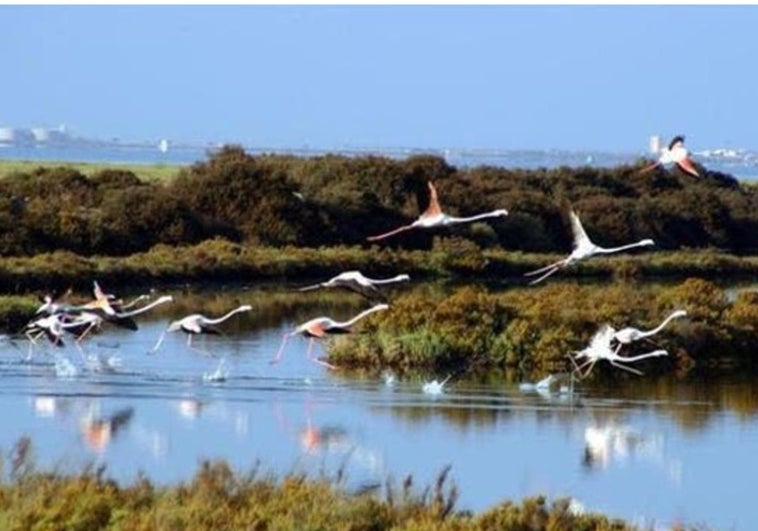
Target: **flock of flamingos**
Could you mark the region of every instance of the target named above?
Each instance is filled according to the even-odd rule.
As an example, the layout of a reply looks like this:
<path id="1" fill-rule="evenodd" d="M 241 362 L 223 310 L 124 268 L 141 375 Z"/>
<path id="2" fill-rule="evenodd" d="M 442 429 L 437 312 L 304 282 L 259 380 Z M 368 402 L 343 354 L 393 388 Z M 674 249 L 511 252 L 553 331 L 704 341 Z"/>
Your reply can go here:
<path id="1" fill-rule="evenodd" d="M 95 280 L 93 301 L 80 305 L 58 303 L 53 296 L 46 296 L 34 319 L 25 326 L 24 333 L 30 342 L 28 356 L 43 334 L 54 346 L 63 346 L 64 333 L 72 334 L 81 353 L 81 342 L 105 322 L 133 330 L 138 329 L 133 317 L 172 300 L 172 296 L 163 296 L 147 304 L 134 308 L 145 296 L 141 296 L 127 304 L 102 290 Z M 336 367 L 312 355 L 314 341 L 330 335 L 350 333 L 357 322 L 370 314 L 388 309 L 387 300 L 378 286 L 410 280 L 405 274 L 385 279 L 367 278 L 358 271 L 348 271 L 315 285 L 303 287 L 300 291 L 341 287 L 355 291 L 376 304 L 346 321 L 340 322 L 328 317 L 317 317 L 299 325 L 283 336 L 281 345 L 270 363 L 277 363 L 281 358 L 288 339 L 298 335 L 309 338 L 306 356 L 309 360 L 331 369 Z M 571 376 L 587 377 L 598 361 L 605 360 L 615 367 L 640 375 L 642 372 L 628 365 L 643 359 L 668 355 L 667 350 L 659 349 L 633 356 L 621 355 L 621 349 L 636 341 L 646 339 L 659 332 L 673 319 L 686 315 L 685 310 L 677 310 L 664 319 L 658 327 L 645 331 L 630 327 L 617 330 L 605 323 L 601 326 L 585 349 L 568 356 L 574 366 Z M 528 284 L 533 285 L 578 261 L 600 254 L 610 254 L 633 248 L 654 245 L 652 238 L 608 249 L 595 244 L 588 236 L 575 212 L 570 211 L 569 215 L 573 237 L 573 250 L 567 257 L 525 274 L 533 278 Z M 368 237 L 367 241 L 376 242 L 411 229 L 427 229 L 477 221 L 482 219 L 507 216 L 508 210 L 500 209 L 468 217 L 454 217 L 442 212 L 435 186 L 429 181 L 429 204 L 425 211 L 413 222 L 381 234 Z M 201 334 L 220 334 L 217 326 L 238 313 L 252 310 L 251 305 L 242 305 L 217 318 L 210 318 L 200 314 L 192 314 L 170 323 L 150 352 L 155 353 L 162 343 L 166 333 L 182 331 L 187 335 L 187 347 L 192 348 L 192 337 Z M 662 150 L 658 159 L 641 171 L 646 172 L 660 165 L 675 164 L 684 171 L 694 176 L 700 177 L 684 145 L 684 136 L 677 136 Z M 538 389 L 550 386 L 555 379 L 551 376 L 536 384 Z M 430 389 L 440 391 L 446 380 L 432 383 Z"/>

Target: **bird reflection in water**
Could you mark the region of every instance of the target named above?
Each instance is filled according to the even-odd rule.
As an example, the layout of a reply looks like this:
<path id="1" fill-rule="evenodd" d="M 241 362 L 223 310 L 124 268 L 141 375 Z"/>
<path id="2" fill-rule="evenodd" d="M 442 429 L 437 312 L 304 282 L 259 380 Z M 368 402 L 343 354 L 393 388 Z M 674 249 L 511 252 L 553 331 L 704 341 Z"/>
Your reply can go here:
<path id="1" fill-rule="evenodd" d="M 191 420 L 197 419 L 200 415 L 204 407 L 204 403 L 194 398 L 188 397 L 190 398 L 183 398 L 176 404 L 177 410 L 181 417 Z"/>
<path id="2" fill-rule="evenodd" d="M 347 430 L 340 426 L 331 425 L 326 425 L 319 427 L 313 426 L 308 418 L 306 427 L 301 431 L 300 438 L 301 447 L 305 452 L 310 454 L 340 452 L 346 452 L 350 450 L 351 444 L 347 434 Z"/>
<path id="3" fill-rule="evenodd" d="M 653 461 L 663 462 L 663 452 L 664 440 L 662 435 L 649 435 L 627 425 L 621 425 L 612 422 L 604 425 L 596 424 L 585 427 L 584 440 L 585 444 L 582 461 L 583 466 L 590 470 L 600 470 L 605 469 L 614 461 L 623 462 L 631 459 L 642 458 Z"/>
<path id="4" fill-rule="evenodd" d="M 71 412 L 71 401 L 70 399 L 52 395 L 38 395 L 33 398 L 33 408 L 36 416 L 40 418 L 46 418 L 65 417 Z"/>
<path id="5" fill-rule="evenodd" d="M 571 397 L 574 392 L 574 380 L 573 373 L 558 373 L 556 374 L 551 374 L 535 383 L 529 382 L 522 382 L 519 386 L 519 391 L 523 393 L 535 393 L 548 400 L 552 399 L 555 395 L 561 398 Z"/>
<path id="6" fill-rule="evenodd" d="M 96 414 L 96 407 L 92 407 L 80 420 L 80 430 L 86 445 L 90 450 L 100 454 L 104 453 L 114 438 L 128 426 L 134 415 L 134 409 L 131 407 L 126 407 L 118 410 L 112 414 L 107 416 L 100 416 Z"/>
<path id="7" fill-rule="evenodd" d="M 360 443 L 345 426 L 335 423 L 318 423 L 313 420 L 314 405 L 309 397 L 305 401 L 305 427 L 293 427 L 283 412 L 280 404 L 276 402 L 274 411 L 280 429 L 297 440 L 300 450 L 308 459 L 303 463 L 311 463 L 310 458 L 318 460 L 318 468 L 322 471 L 332 469 L 338 477 L 346 477 L 357 491 L 370 490 L 380 485 L 387 472 L 382 454 Z"/>

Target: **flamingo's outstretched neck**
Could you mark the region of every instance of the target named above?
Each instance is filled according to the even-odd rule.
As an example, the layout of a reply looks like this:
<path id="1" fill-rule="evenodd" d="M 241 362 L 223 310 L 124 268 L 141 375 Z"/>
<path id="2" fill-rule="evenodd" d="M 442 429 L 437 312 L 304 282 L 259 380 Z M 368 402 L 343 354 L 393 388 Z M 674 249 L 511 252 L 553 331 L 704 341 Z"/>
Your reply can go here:
<path id="1" fill-rule="evenodd" d="M 379 311 L 388 309 L 390 305 L 384 304 L 378 304 L 360 313 L 351 319 L 347 321 L 340 323 L 336 323 L 337 326 L 342 327 L 348 327 L 355 323 L 366 316 L 372 313 Z"/>
<path id="2" fill-rule="evenodd" d="M 660 350 L 653 351 L 645 354 L 641 354 L 636 356 L 626 357 L 627 356 L 621 357 L 617 357 L 616 360 L 624 362 L 624 363 L 637 361 L 651 357 L 663 356 L 667 356 L 668 352 L 665 350 L 660 349 Z"/>
<path id="3" fill-rule="evenodd" d="M 235 314 L 245 311 L 249 311 L 253 308 L 249 305 L 244 305 L 232 310 L 226 314 L 216 319 L 208 319 L 204 322 L 211 325 L 218 324 L 228 319 Z"/>
<path id="4" fill-rule="evenodd" d="M 173 301 L 173 297 L 169 295 L 161 297 L 160 298 L 146 305 L 136 309 L 128 312 L 118 313 L 114 314 L 119 318 L 123 318 L 132 316 L 137 315 L 144 312 L 149 310 L 158 305 Z"/>
<path id="5" fill-rule="evenodd" d="M 677 310 L 671 314 L 662 322 L 655 328 L 640 334 L 640 337 L 645 337 L 659 333 L 670 321 L 676 318 L 681 317 L 686 315 L 686 310 Z"/>
<path id="6" fill-rule="evenodd" d="M 380 285 L 410 280 L 409 275 L 405 274 L 401 274 L 394 277 L 385 279 L 375 279 L 367 278 L 367 280 L 374 284 Z"/>
<path id="7" fill-rule="evenodd" d="M 501 209 L 497 210 L 476 215 L 468 217 L 458 217 L 448 216 L 448 221 L 452 223 L 464 223 L 476 221 L 482 219 L 494 217 L 508 216 L 507 210 Z"/>
<path id="8" fill-rule="evenodd" d="M 625 245 L 618 247 L 610 248 L 606 248 L 598 247 L 597 252 L 602 254 L 606 254 L 618 252 L 633 248 L 644 246 L 654 245 L 654 241 L 650 239 L 645 239 L 637 242 Z"/>

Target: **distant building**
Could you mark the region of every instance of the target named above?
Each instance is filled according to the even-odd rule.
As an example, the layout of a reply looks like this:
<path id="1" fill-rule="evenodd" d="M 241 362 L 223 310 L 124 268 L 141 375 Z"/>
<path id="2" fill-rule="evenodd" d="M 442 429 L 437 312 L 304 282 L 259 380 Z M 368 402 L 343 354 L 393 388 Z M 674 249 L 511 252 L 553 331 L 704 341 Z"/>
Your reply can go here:
<path id="1" fill-rule="evenodd" d="M 652 154 L 657 154 L 661 152 L 662 146 L 662 140 L 660 135 L 652 135 L 649 139 L 649 152 Z"/>
<path id="2" fill-rule="evenodd" d="M 0 146 L 25 145 L 34 144 L 34 136 L 30 130 L 10 127 L 2 127 L 0 130 Z"/>
<path id="3" fill-rule="evenodd" d="M 57 145 L 69 143 L 75 139 L 68 132 L 64 124 L 56 128 L 38 127 L 34 127 L 30 129 L 10 127 L 0 127 L 0 146 L 14 146 L 33 145 L 37 144 L 42 145 L 55 144 Z"/>

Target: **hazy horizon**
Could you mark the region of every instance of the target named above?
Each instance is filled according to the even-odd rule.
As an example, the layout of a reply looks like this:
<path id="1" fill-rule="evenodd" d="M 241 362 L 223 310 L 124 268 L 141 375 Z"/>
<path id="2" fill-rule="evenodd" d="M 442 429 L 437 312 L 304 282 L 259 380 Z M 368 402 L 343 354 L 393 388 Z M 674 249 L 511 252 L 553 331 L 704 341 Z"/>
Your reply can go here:
<path id="1" fill-rule="evenodd" d="M 171 5 L 11 6 L 0 6 L 0 43 L 10 75 L 0 87 L 6 105 L 0 114 L 0 127 L 67 126 L 73 134 L 87 138 L 139 141 L 166 138 L 175 143 L 233 143 L 277 148 L 404 147 L 419 149 L 579 150 L 622 152 L 646 150 L 649 136 L 685 134 L 691 150 L 721 147 L 758 149 L 753 100 L 758 88 L 758 74 L 750 66 L 758 51 L 758 41 L 749 37 L 758 23 L 758 6 L 357 5 L 297 6 L 246 5 L 224 6 Z"/>

